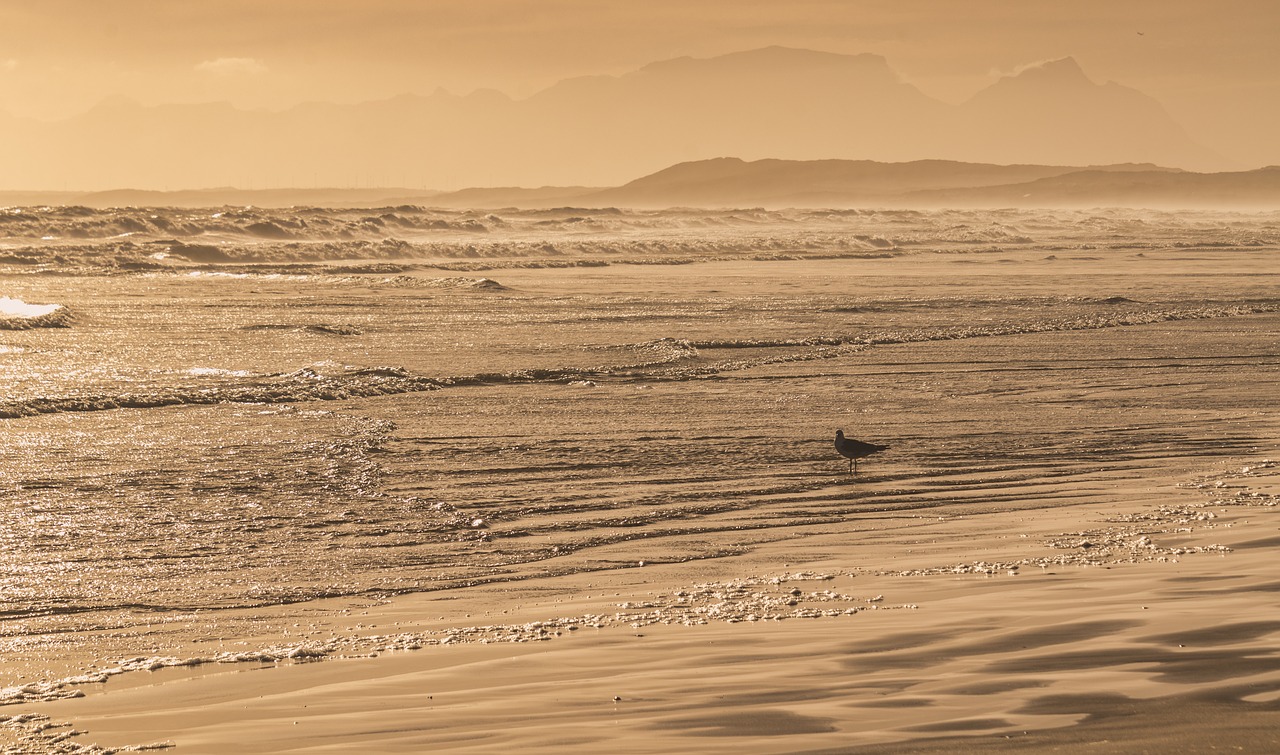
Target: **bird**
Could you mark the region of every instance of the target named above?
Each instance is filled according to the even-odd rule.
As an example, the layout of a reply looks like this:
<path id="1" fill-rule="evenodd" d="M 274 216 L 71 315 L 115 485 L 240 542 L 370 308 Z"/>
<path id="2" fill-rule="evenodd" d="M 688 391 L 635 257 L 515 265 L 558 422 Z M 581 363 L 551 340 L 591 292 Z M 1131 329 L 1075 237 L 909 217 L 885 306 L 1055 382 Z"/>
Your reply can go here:
<path id="1" fill-rule="evenodd" d="M 856 474 L 856 460 L 887 449 L 889 446 L 868 443 L 852 439 L 845 438 L 843 430 L 837 429 L 834 443 L 835 448 L 840 455 L 850 460 L 850 474 Z"/>

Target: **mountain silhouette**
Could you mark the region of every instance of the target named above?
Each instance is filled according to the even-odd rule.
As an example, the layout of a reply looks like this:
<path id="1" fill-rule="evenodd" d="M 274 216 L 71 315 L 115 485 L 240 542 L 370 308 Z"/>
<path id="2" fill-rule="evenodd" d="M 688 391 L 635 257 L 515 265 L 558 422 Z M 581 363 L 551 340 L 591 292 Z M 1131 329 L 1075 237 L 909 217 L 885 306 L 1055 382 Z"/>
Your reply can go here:
<path id="1" fill-rule="evenodd" d="M 969 161 L 1015 162 L 1041 160 L 1048 154 L 1058 164 L 1082 165 L 1124 162 L 1151 162 L 1198 170 L 1214 170 L 1226 167 L 1222 158 L 1194 142 L 1158 102 L 1139 91 L 1113 82 L 1095 84 L 1072 57 L 1031 65 L 1015 75 L 1003 77 L 961 106 L 953 130 Z M 1053 140 L 1050 149 L 1044 141 Z"/>
<path id="2" fill-rule="evenodd" d="M 11 145 L 0 180 L 11 189 L 102 189 L 129 186 L 147 189 L 236 185 L 243 188 L 400 186 L 447 189 L 460 186 L 617 185 L 675 164 L 731 155 L 753 161 L 768 158 L 791 160 L 852 159 L 901 162 L 931 159 L 974 162 L 1076 165 L 1145 162 L 1202 170 L 1226 168 L 1220 159 L 1190 139 L 1157 102 L 1135 90 L 1114 83 L 1093 84 L 1072 58 L 1042 64 L 1002 79 L 958 107 L 932 99 L 902 79 L 883 57 L 772 47 L 704 59 L 680 58 L 654 63 L 620 76 L 591 76 L 564 80 L 521 101 L 487 89 L 461 96 L 441 91 L 349 105 L 306 103 L 278 111 L 236 109 L 224 103 L 147 106 L 116 96 L 78 117 L 53 123 L 0 117 L 0 139 Z"/>
<path id="3" fill-rule="evenodd" d="M 1011 185 L 1067 174 L 1080 169 L 1068 166 L 1024 165 L 997 165 L 935 160 L 894 163 L 840 160 L 794 161 L 770 159 L 750 162 L 732 157 L 683 163 L 590 196 L 592 202 L 636 207 L 789 205 L 816 206 L 824 205 L 843 206 L 861 203 L 881 204 L 913 192 Z M 1111 166 L 1105 170 L 1157 169 L 1153 166 Z"/>
<path id="4" fill-rule="evenodd" d="M 724 208 L 761 206 L 771 208 L 798 207 L 1074 207 L 1127 206 L 1131 207 L 1271 209 L 1280 204 L 1280 166 L 1240 172 L 1200 173 L 1145 164 L 1120 164 L 1083 167 L 1040 165 L 996 165 L 933 160 L 896 163 L 833 160 L 811 161 L 764 160 L 751 162 L 729 158 L 679 164 L 618 187 L 580 195 L 572 202 L 585 207 L 615 206 L 653 208 L 678 206 Z M 436 204 L 453 204 L 453 196 L 446 194 L 431 199 Z"/>

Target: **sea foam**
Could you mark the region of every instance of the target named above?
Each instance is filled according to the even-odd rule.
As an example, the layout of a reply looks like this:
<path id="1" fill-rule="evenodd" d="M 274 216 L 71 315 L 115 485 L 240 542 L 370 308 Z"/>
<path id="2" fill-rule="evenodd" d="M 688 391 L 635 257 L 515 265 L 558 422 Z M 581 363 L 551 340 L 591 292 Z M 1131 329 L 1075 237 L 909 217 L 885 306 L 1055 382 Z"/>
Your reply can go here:
<path id="1" fill-rule="evenodd" d="M 60 309 L 62 305 L 56 304 L 48 304 L 40 305 L 27 303 L 21 300 L 8 297 L 0 297 L 0 317 L 11 318 L 33 318 L 46 316 Z"/>
<path id="2" fill-rule="evenodd" d="M 9 297 L 0 297 L 0 330 L 22 330 L 45 327 L 66 327 L 71 319 L 68 311 L 62 304 L 31 304 L 21 300 Z"/>

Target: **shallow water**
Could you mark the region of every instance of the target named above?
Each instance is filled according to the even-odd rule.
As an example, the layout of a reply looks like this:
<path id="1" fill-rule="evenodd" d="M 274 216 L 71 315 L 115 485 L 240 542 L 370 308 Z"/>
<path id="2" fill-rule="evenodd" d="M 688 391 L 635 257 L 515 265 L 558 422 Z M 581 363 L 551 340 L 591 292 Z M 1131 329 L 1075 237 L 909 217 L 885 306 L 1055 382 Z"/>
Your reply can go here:
<path id="1" fill-rule="evenodd" d="M 960 505 L 972 514 L 1096 503 L 1109 478 L 1245 452 L 1263 436 L 1256 405 L 1280 362 L 1276 216 L 1121 213 L 590 213 L 582 211 L 494 214 L 388 210 L 380 225 L 359 220 L 370 213 L 295 212 L 57 211 L 10 211 L 0 279 L 0 362 L 0 612 L 7 650 L 38 657 L 47 631 L 139 626 L 196 610 L 277 605 L 328 596 L 374 596 L 633 564 L 722 557 L 852 517 L 907 516 Z M 851 479 L 830 444 L 836 429 L 891 446 Z"/>

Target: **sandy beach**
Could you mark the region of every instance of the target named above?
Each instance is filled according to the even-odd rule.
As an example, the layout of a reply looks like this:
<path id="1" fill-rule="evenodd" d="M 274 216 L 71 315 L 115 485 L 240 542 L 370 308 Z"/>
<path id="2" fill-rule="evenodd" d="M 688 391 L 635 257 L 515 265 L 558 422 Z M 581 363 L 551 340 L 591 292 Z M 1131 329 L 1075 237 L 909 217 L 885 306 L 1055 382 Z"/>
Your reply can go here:
<path id="1" fill-rule="evenodd" d="M 375 657 L 248 668 L 169 669 L 114 679 L 100 692 L 36 709 L 106 747 L 173 742 L 180 752 L 564 752 L 923 752 L 982 751 L 1143 752 L 1271 751 L 1280 741 L 1280 666 L 1273 640 L 1279 630 L 1275 560 L 1280 464 L 1255 462 L 1247 470 L 1222 461 L 1178 482 L 1133 477 L 1109 485 L 1119 498 L 1033 522 L 1020 515 L 967 516 L 954 506 L 913 523 L 866 520 L 805 542 L 812 559 L 782 564 L 795 550 L 778 542 L 731 562 L 661 565 L 404 599 L 351 611 L 359 617 L 342 629 L 385 648 L 415 637 L 421 651 L 371 651 Z M 1035 563 L 1044 538 L 1082 525 L 1089 528 L 1053 557 L 1067 563 Z M 476 643 L 497 625 L 523 633 L 527 642 Z M 988 574 L 938 568 L 963 556 Z M 843 612 L 835 617 L 799 618 L 802 610 Z M 866 566 L 877 561 L 893 562 L 893 572 Z M 484 623 L 459 627 L 459 617 Z"/>

